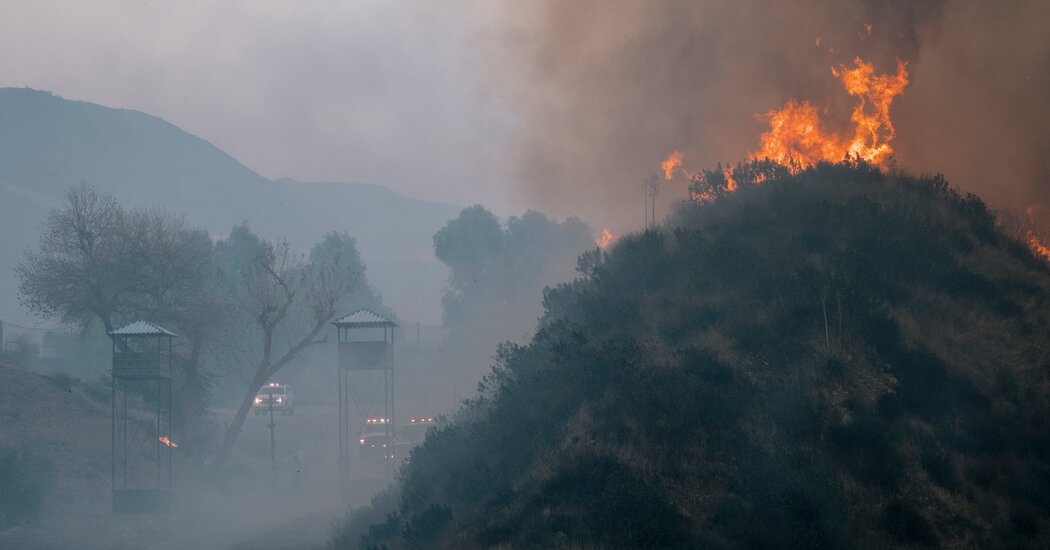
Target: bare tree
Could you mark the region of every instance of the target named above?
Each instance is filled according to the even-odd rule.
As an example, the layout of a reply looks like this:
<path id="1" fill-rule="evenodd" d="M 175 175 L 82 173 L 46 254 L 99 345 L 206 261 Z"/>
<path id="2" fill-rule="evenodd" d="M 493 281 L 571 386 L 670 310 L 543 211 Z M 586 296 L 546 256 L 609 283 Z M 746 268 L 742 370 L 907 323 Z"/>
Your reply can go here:
<path id="1" fill-rule="evenodd" d="M 134 316 L 144 316 L 183 328 L 197 322 L 186 318 L 185 310 L 208 278 L 212 245 L 205 231 L 187 226 L 183 218 L 155 210 L 125 210 L 109 195 L 84 184 L 67 192 L 65 205 L 50 212 L 37 249 L 27 252 L 17 271 L 20 281 L 19 291 L 23 302 L 34 313 L 87 327 L 94 320 L 100 321 L 108 333 L 116 322 Z"/>
<path id="2" fill-rule="evenodd" d="M 22 263 L 15 269 L 20 280 L 19 293 L 24 305 L 32 312 L 86 327 L 93 319 L 101 320 L 107 332 L 113 329 L 113 318 L 121 309 L 121 302 L 128 292 L 127 267 L 122 260 L 121 240 L 126 233 L 126 213 L 111 195 L 100 193 L 93 188 L 83 184 L 67 193 L 65 207 L 51 210 L 37 250 L 27 252 Z"/>
<path id="3" fill-rule="evenodd" d="M 252 267 L 242 274 L 238 289 L 245 312 L 251 316 L 259 332 L 261 348 L 260 358 L 234 418 L 229 425 L 214 464 L 219 469 L 228 461 L 256 395 L 266 382 L 307 348 L 327 341 L 323 331 L 335 314 L 336 303 L 350 293 L 354 279 L 351 272 L 338 257 L 324 263 L 308 263 L 292 252 L 285 241 L 275 246 L 269 245 L 254 261 Z"/>

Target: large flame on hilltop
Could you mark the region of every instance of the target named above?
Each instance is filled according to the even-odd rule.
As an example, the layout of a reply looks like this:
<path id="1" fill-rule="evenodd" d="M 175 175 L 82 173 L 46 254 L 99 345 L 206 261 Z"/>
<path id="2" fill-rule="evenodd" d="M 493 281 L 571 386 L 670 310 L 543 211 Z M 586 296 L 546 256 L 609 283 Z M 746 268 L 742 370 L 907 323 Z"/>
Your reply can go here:
<path id="1" fill-rule="evenodd" d="M 894 98 L 901 94 L 909 82 L 905 61 L 898 61 L 896 74 L 875 74 L 873 66 L 858 57 L 854 60 L 855 68 L 849 69 L 842 65 L 832 69 L 833 75 L 839 79 L 848 93 L 859 99 L 850 118 L 855 126 L 854 135 L 848 139 L 822 129 L 817 109 L 807 101 L 788 101 L 782 109 L 765 114 L 770 124 L 770 130 L 762 134 L 759 149 L 750 155 L 751 160 L 768 159 L 796 169 L 806 168 L 820 162 L 838 162 L 849 156 L 875 165 L 884 162 L 893 152 L 890 143 L 896 134 L 889 113 Z"/>
<path id="2" fill-rule="evenodd" d="M 909 82 L 906 62 L 898 60 L 896 74 L 876 74 L 872 65 L 857 57 L 852 68 L 840 65 L 831 69 L 833 75 L 839 79 L 848 94 L 858 99 L 851 116 L 854 127 L 853 136 L 845 137 L 822 129 L 819 110 L 808 101 L 789 100 L 781 109 L 764 114 L 771 128 L 761 135 L 759 148 L 747 157 L 752 161 L 770 160 L 796 172 L 821 162 L 837 163 L 849 158 L 877 165 L 886 161 L 894 153 L 890 143 L 896 135 L 890 116 L 890 108 L 894 99 L 901 94 Z M 661 164 L 666 179 L 672 179 L 674 172 L 681 168 L 683 156 L 679 151 L 673 151 Z M 731 176 L 732 165 L 725 168 L 726 189 L 731 192 L 737 187 Z M 693 180 L 701 175 L 685 171 L 686 175 Z"/>
<path id="3" fill-rule="evenodd" d="M 606 249 L 613 243 L 618 240 L 620 236 L 614 233 L 607 228 L 602 230 L 597 243 L 598 247 L 602 249 Z"/>

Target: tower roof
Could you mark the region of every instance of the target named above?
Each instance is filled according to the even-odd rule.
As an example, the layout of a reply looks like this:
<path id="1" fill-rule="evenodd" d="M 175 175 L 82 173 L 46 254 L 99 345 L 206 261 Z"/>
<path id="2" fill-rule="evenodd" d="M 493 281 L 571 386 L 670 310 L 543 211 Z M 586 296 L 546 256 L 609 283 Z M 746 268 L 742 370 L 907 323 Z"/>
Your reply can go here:
<path id="1" fill-rule="evenodd" d="M 136 321 L 108 333 L 111 336 L 166 336 L 177 337 L 176 334 L 154 323 L 147 321 Z"/>
<path id="2" fill-rule="evenodd" d="M 358 328 L 383 327 L 398 327 L 396 323 L 382 315 L 379 314 L 368 308 L 362 308 L 333 322 L 333 324 L 339 327 Z"/>

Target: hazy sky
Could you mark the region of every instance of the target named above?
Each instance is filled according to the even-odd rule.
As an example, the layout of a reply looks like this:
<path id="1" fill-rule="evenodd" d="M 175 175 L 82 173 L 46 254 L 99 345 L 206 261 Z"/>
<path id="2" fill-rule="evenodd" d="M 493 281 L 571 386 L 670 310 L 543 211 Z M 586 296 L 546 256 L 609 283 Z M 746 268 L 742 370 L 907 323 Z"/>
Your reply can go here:
<path id="1" fill-rule="evenodd" d="M 162 118 L 208 140 L 266 177 L 382 183 L 413 196 L 458 203 L 487 202 L 506 209 L 504 194 L 508 180 L 502 142 L 511 119 L 508 110 L 477 90 L 480 58 L 473 49 L 473 11 L 444 2 L 238 0 L 234 1 L 182 0 L 175 2 L 108 0 L 85 2 L 46 0 L 16 2 L 4 0 L 0 20 L 0 86 L 25 86 L 48 90 L 63 97 L 140 110 Z"/>
<path id="2" fill-rule="evenodd" d="M 503 2 L 468 0 L 430 2 L 269 0 L 148 2 L 35 0 L 4 5 L 0 20 L 0 85 L 41 88 L 69 98 L 143 110 L 208 140 L 267 177 L 382 183 L 409 195 L 463 204 L 481 202 L 506 215 L 534 207 L 559 217 L 577 213 L 596 226 L 628 231 L 641 225 L 639 183 L 671 150 L 682 150 L 689 170 L 742 160 L 754 148 L 765 123 L 758 117 L 794 98 L 810 100 L 834 121 L 847 124 L 852 103 L 830 71 L 862 55 L 882 72 L 893 70 L 897 58 L 908 62 L 911 83 L 893 106 L 898 161 L 909 171 L 942 172 L 961 189 L 977 192 L 997 206 L 1050 208 L 1050 38 L 1047 0 L 792 0 L 668 0 L 657 2 L 599 0 Z M 675 181 L 661 195 L 659 210 L 685 195 L 686 181 Z"/>

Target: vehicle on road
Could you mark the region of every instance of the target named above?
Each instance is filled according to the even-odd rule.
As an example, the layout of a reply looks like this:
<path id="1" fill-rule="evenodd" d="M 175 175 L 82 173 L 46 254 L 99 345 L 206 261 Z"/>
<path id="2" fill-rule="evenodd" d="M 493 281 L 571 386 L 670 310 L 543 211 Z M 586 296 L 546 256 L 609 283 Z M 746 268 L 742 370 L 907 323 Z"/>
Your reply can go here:
<path id="1" fill-rule="evenodd" d="M 262 387 L 254 399 L 253 404 L 253 414 L 257 415 L 264 414 L 268 414 L 272 403 L 272 408 L 275 413 L 293 415 L 294 413 L 295 396 L 290 386 L 273 382 Z"/>
<path id="2" fill-rule="evenodd" d="M 358 434 L 358 443 L 364 455 L 374 457 L 393 458 L 392 448 L 391 447 L 394 437 L 394 427 L 391 420 L 386 418 L 367 418 L 363 428 Z"/>
<path id="3" fill-rule="evenodd" d="M 418 418 L 412 418 L 402 426 L 397 437 L 395 447 L 395 456 L 401 458 L 403 462 L 407 464 L 411 462 L 410 457 L 411 450 L 424 442 L 429 429 L 436 425 L 433 417 L 422 417 Z"/>

